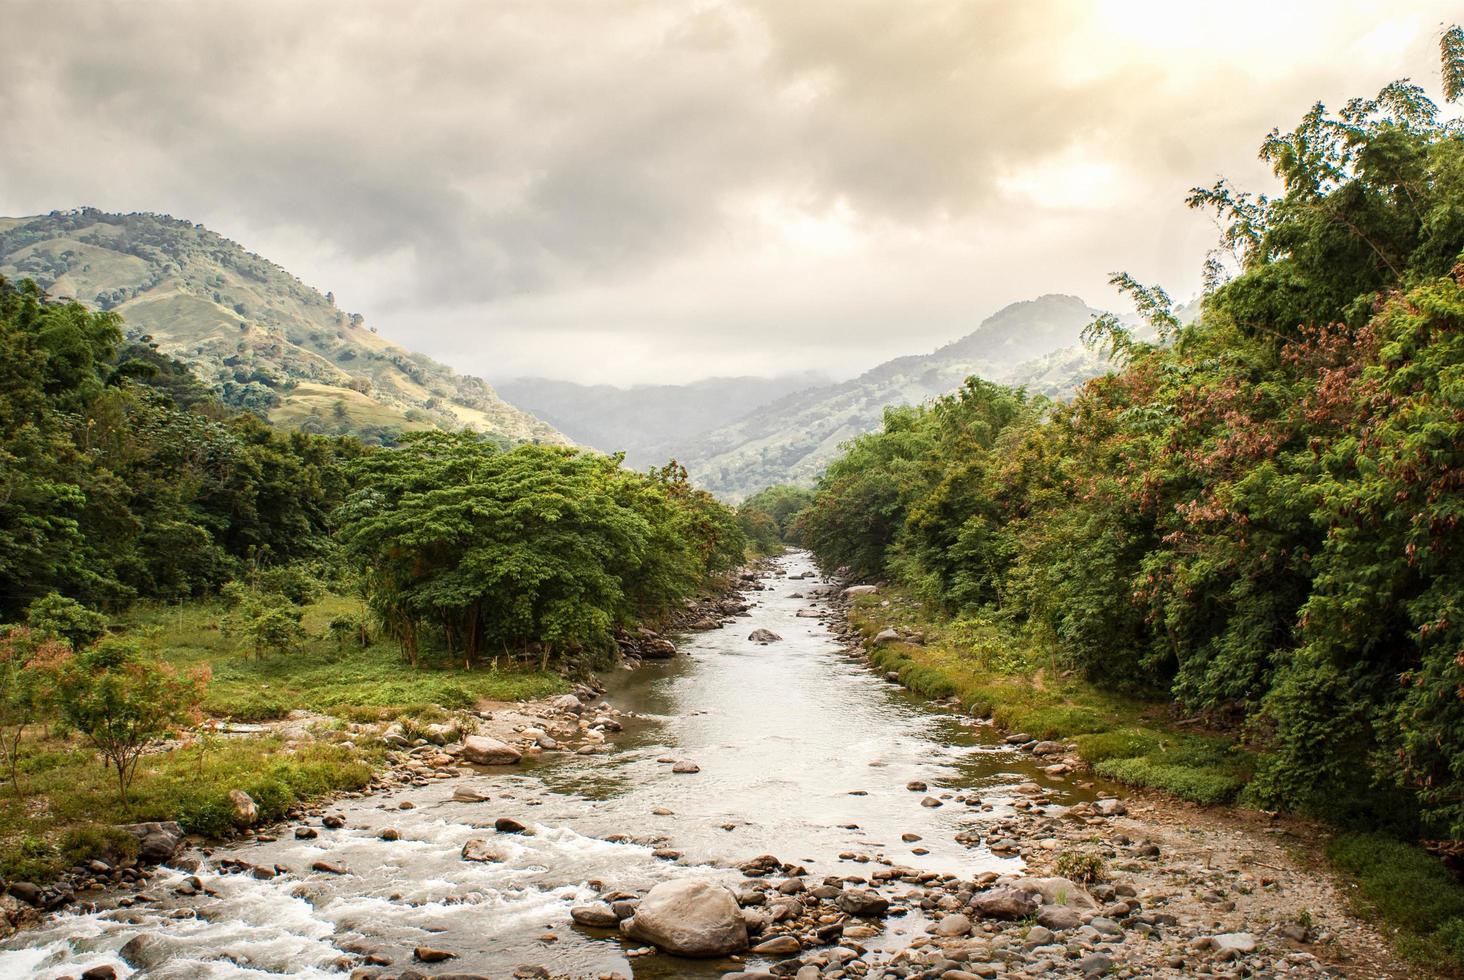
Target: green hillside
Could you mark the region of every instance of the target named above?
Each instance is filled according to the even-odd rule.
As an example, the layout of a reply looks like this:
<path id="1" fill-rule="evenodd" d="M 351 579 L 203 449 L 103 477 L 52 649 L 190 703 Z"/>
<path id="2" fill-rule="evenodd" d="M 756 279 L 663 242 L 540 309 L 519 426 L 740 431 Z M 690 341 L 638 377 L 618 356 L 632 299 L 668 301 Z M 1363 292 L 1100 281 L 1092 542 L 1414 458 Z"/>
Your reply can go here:
<path id="1" fill-rule="evenodd" d="M 256 412 L 283 426 L 323 432 L 348 432 L 372 439 L 389 438 L 401 430 L 469 428 L 513 441 L 568 442 L 555 428 L 503 401 L 489 385 L 401 347 L 378 334 L 361 316 L 338 309 L 331 294 L 323 295 L 277 265 L 197 224 L 152 213 L 115 214 L 83 208 L 24 218 L 0 218 L 0 277 L 33 279 L 53 297 L 74 299 L 94 308 L 120 312 L 132 339 L 147 338 L 214 386 L 226 403 Z"/>

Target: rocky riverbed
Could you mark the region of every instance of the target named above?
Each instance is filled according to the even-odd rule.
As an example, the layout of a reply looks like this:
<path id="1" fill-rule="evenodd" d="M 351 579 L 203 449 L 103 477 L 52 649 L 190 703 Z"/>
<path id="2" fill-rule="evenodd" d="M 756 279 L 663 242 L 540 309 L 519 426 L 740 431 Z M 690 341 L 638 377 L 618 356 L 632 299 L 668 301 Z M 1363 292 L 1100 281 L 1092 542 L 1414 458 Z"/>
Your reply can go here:
<path id="1" fill-rule="evenodd" d="M 1317 869 L 1311 828 L 1255 815 L 1203 809 L 1090 782 L 1069 746 L 1006 734 L 950 705 L 926 705 L 873 671 L 845 627 L 843 587 L 819 579 L 805 556 L 794 554 L 744 581 L 742 599 L 718 598 L 688 611 L 687 639 L 627 634 L 621 643 L 646 665 L 538 704 L 483 706 L 470 728 L 345 730 L 330 737 L 385 739 L 394 763 L 368 792 L 305 809 L 228 847 L 181 849 L 159 870 L 127 869 L 77 881 L 79 902 L 0 945 L 0 976 L 132 976 L 572 977 L 862 977 L 1303 976 L 1408 977 L 1377 934 L 1345 913 L 1345 896 Z"/>

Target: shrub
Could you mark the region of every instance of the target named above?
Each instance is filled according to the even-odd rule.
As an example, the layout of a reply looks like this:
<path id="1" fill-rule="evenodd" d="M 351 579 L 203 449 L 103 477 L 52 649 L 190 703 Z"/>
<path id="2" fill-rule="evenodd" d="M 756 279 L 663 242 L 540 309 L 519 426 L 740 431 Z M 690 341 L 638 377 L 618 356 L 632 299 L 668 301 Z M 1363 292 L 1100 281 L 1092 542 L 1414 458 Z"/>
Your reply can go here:
<path id="1" fill-rule="evenodd" d="M 79 650 L 93 643 L 106 631 L 107 621 L 105 617 L 74 600 L 53 592 L 32 602 L 26 613 L 27 624 L 39 634 L 63 640 Z"/>
<path id="2" fill-rule="evenodd" d="M 64 723 L 84 736 L 116 773 L 120 800 L 126 805 L 130 786 L 140 759 L 148 747 L 173 731 L 182 721 L 195 717 L 208 679 L 206 668 L 184 677 L 157 656 L 143 657 L 134 645 L 114 640 L 62 659 L 53 665 L 57 708 Z"/>
<path id="3" fill-rule="evenodd" d="M 1059 876 L 1084 884 L 1091 884 L 1107 880 L 1109 876 L 1104 858 L 1095 851 L 1087 849 L 1066 849 L 1058 854 L 1055 863 L 1055 870 Z"/>

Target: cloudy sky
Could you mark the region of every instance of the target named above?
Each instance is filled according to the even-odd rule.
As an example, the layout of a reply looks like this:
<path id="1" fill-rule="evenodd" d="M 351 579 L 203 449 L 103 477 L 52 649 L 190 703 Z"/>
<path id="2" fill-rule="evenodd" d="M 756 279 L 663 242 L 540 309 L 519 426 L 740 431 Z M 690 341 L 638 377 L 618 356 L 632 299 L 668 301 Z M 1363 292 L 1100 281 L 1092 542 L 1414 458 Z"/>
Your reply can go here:
<path id="1" fill-rule="evenodd" d="M 1113 305 L 1105 278 L 1117 268 L 1191 296 L 1214 227 L 1182 204 L 1185 189 L 1224 174 L 1249 187 L 1267 186 L 1254 149 L 1271 126 L 1290 126 L 1315 99 L 1334 105 L 1407 74 L 1437 90 L 1437 33 L 1459 11 L 1437 2 L 1070 2 L 951 0 L 489 0 L 485 2 L 0 0 L 6 42 L 0 68 L 0 214 L 28 214 L 80 205 L 165 212 L 200 222 L 277 261 L 402 343 L 489 378 L 531 374 L 620 383 L 812 369 L 843 375 L 957 338 L 1003 304 L 1046 292 L 1074 292 L 1095 305 Z"/>

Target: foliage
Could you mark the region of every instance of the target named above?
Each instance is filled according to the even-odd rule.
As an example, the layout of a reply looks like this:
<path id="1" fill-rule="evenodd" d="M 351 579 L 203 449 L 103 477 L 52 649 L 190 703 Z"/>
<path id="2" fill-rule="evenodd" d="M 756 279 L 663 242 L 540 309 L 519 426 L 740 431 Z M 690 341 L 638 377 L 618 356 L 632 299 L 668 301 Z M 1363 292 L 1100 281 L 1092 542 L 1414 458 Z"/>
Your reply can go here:
<path id="1" fill-rule="evenodd" d="M 49 668 L 68 652 L 65 643 L 32 629 L 11 627 L 0 632 L 0 760 L 6 767 L 16 797 L 22 794 L 19 772 L 23 739 L 27 728 L 40 718 L 50 691 L 46 683 Z"/>
<path id="2" fill-rule="evenodd" d="M 1102 855 L 1090 849 L 1082 849 L 1068 848 L 1058 853 L 1054 863 L 1054 869 L 1059 876 L 1081 884 L 1092 884 L 1104 881 L 1109 877 L 1107 867 Z"/>
<path id="3" fill-rule="evenodd" d="M 106 617 L 71 599 L 53 592 L 32 602 L 26 611 L 26 623 L 38 634 L 64 641 L 74 649 L 82 649 L 99 639 L 106 630 L 107 622 Z"/>
<path id="4" fill-rule="evenodd" d="M 1343 819 L 1362 813 L 1400 827 L 1419 820 L 1439 836 L 1464 834 L 1464 438 L 1464 142 L 1418 87 L 1398 82 L 1333 114 L 1317 105 L 1292 132 L 1270 134 L 1261 149 L 1283 186 L 1275 197 L 1249 195 L 1223 181 L 1194 191 L 1189 202 L 1221 216 L 1222 245 L 1206 270 L 1211 286 L 1200 321 L 1181 328 L 1167 294 L 1120 273 L 1113 278 L 1152 326 L 1155 342 L 1139 342 L 1111 315 L 1095 322 L 1092 337 L 1114 348 L 1122 368 L 1086 384 L 1070 403 L 1049 407 L 980 382 L 930 406 L 888 411 L 884 431 L 854 439 L 820 481 L 814 502 L 798 521 L 802 539 L 827 567 L 846 566 L 855 577 L 891 576 L 943 613 L 1005 624 L 1051 660 L 1105 689 L 1170 699 L 1196 719 L 1244 737 L 1257 752 L 1247 801 Z M 1101 772 L 1206 801 L 1234 797 L 1252 767 L 1224 760 L 1178 761 L 1168 753 L 1142 753 L 1097 742 Z M 1035 717 L 1071 734 L 1082 722 L 1016 705 L 1002 709 L 1017 725 Z M 1459 35 L 1445 36 L 1445 69 L 1458 62 Z"/>
<path id="5" fill-rule="evenodd" d="M 14 618 L 32 602 L 54 592 L 98 608 L 117 609 L 140 597 L 176 599 L 208 593 L 241 571 L 246 562 L 267 566 L 316 554 L 324 547 L 330 511 L 345 493 L 340 459 L 361 450 L 355 442 L 275 432 L 252 416 L 232 414 L 207 395 L 184 366 L 144 346 L 123 343 L 119 316 L 50 302 L 31 281 L 14 287 L 0 278 L 0 493 L 0 617 Z"/>
<path id="6" fill-rule="evenodd" d="M 142 755 L 159 740 L 174 731 L 179 724 L 195 717 L 208 680 L 207 671 L 196 671 L 184 676 L 157 656 L 144 656 L 135 645 L 113 639 L 81 652 L 59 658 L 50 666 L 54 676 L 56 708 L 63 722 L 86 738 L 116 773 L 119 799 L 126 805 L 129 788 Z"/>
<path id="7" fill-rule="evenodd" d="M 225 635 L 237 637 L 247 644 L 256 658 L 262 657 L 266 652 L 285 653 L 307 636 L 301 622 L 304 611 L 302 606 L 285 594 L 232 581 L 223 588 L 223 595 L 232 606 L 219 627 Z"/>
<path id="8" fill-rule="evenodd" d="M 790 485 L 777 485 L 768 487 L 749 497 L 738 508 L 737 513 L 740 526 L 758 554 L 769 555 L 778 553 L 787 545 L 797 543 L 794 529 L 798 516 L 813 501 L 813 492 L 807 489 Z"/>
<path id="9" fill-rule="evenodd" d="M 1464 887 L 1439 860 L 1418 847 L 1378 834 L 1341 834 L 1328 843 L 1327 853 L 1334 865 L 1358 882 L 1364 905 L 1377 912 L 1388 924 L 1414 941 L 1400 945 L 1417 958 L 1435 965 L 1446 964 L 1464 968 L 1464 946 L 1459 942 L 1464 933 Z"/>
<path id="10" fill-rule="evenodd" d="M 1138 758 L 1114 758 L 1098 763 L 1094 768 L 1101 776 L 1132 785 L 1160 789 L 1195 803 L 1210 804 L 1229 802 L 1235 799 L 1244 784 L 1242 780 L 1233 775 L 1199 767 L 1155 761 L 1148 757 Z"/>
<path id="11" fill-rule="evenodd" d="M 439 636 L 448 655 L 470 668 L 486 654 L 538 645 L 546 662 L 554 655 L 570 657 L 609 647 L 611 629 L 641 617 L 663 614 L 702 586 L 708 577 L 740 562 L 745 542 L 730 510 L 688 485 L 684 471 L 673 465 L 648 476 L 622 471 L 616 459 L 559 447 L 521 446 L 506 452 L 470 433 L 422 433 L 405 437 L 401 446 L 368 454 L 354 468 L 359 489 L 342 510 L 344 549 L 363 575 L 368 601 L 383 631 L 399 643 L 408 661 L 416 664 L 425 635 Z"/>

